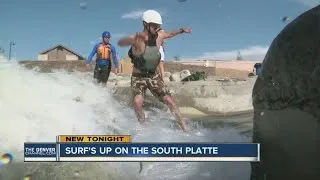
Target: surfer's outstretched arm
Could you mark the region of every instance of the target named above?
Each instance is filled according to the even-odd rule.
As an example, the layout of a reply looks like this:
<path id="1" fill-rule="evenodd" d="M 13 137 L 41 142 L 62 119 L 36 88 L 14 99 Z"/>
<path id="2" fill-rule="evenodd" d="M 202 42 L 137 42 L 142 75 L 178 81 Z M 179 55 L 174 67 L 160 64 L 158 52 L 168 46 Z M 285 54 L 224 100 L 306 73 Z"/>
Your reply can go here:
<path id="1" fill-rule="evenodd" d="M 118 41 L 118 46 L 122 47 L 126 46 L 130 46 L 133 45 L 135 37 L 135 35 L 130 35 L 130 36 L 122 38 Z"/>
<path id="2" fill-rule="evenodd" d="M 159 36 L 163 38 L 163 39 L 167 39 L 172 38 L 180 34 L 187 33 L 191 33 L 191 29 L 189 28 L 182 28 L 174 30 L 170 31 L 167 31 L 167 32 L 163 30 L 162 30 L 158 32 Z"/>

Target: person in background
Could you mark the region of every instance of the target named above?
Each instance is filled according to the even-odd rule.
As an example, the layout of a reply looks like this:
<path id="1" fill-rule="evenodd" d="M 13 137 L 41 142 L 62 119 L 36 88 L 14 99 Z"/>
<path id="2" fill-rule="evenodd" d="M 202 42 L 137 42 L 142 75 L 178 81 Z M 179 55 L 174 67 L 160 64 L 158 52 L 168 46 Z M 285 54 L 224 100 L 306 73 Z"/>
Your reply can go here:
<path id="1" fill-rule="evenodd" d="M 94 78 L 97 79 L 97 82 L 100 83 L 105 86 L 107 83 L 111 70 L 112 63 L 111 62 L 111 58 L 112 58 L 114 66 L 115 66 L 113 71 L 116 75 L 118 72 L 118 63 L 117 54 L 114 46 L 110 43 L 111 33 L 107 31 L 106 31 L 102 33 L 102 42 L 96 44 L 85 62 L 87 67 L 89 68 L 89 66 L 92 60 L 94 55 L 96 55 L 96 64 L 94 70 Z"/>
<path id="2" fill-rule="evenodd" d="M 253 72 L 254 74 L 258 76 L 259 76 L 261 71 L 262 63 L 257 63 L 254 65 Z"/>
<path id="3" fill-rule="evenodd" d="M 152 10 L 148 10 L 143 13 L 142 21 L 143 23 L 143 31 L 139 32 L 127 37 L 121 38 L 118 42 L 119 47 L 131 46 L 128 54 L 131 59 L 134 66 L 131 79 L 131 86 L 133 97 L 134 108 L 136 112 L 139 122 L 145 122 L 145 115 L 143 111 L 143 95 L 145 95 L 146 89 L 149 89 L 153 95 L 166 104 L 174 115 L 183 131 L 186 131 L 186 126 L 179 109 L 169 91 L 164 84 L 162 79 L 157 72 L 161 57 L 160 52 L 160 47 L 163 43 L 164 39 L 168 39 L 180 34 L 187 33 L 191 33 L 191 28 L 182 28 L 168 32 L 166 32 L 160 29 L 162 22 L 162 16 L 156 11 Z"/>

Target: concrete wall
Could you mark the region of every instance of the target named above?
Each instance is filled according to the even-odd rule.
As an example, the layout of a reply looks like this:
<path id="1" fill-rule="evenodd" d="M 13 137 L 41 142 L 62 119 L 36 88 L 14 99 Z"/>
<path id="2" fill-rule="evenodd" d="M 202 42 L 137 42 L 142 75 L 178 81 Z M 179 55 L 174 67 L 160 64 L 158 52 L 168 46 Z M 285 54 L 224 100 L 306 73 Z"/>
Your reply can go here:
<path id="1" fill-rule="evenodd" d="M 119 72 L 122 73 L 131 73 L 133 69 L 133 64 L 130 62 L 126 62 L 128 61 L 121 60 L 119 64 Z"/>
<path id="2" fill-rule="evenodd" d="M 175 61 L 176 63 L 180 63 L 186 65 L 193 65 L 205 67 L 214 67 L 218 69 L 230 69 L 241 70 L 251 72 L 253 71 L 253 67 L 255 63 L 261 63 L 261 61 L 236 61 L 238 60 L 232 61 L 215 61 L 211 60 L 209 61 Z M 119 63 L 119 72 L 124 73 L 131 73 L 133 65 L 130 60 L 129 62 L 127 59 L 121 59 Z"/>
<path id="3" fill-rule="evenodd" d="M 167 62 L 172 62 L 179 63 L 185 65 L 192 65 L 204 67 L 214 67 L 217 69 L 231 69 L 252 72 L 254 64 L 263 62 L 261 61 L 247 61 L 241 60 L 243 61 L 235 60 L 226 60 L 222 61 L 216 60 L 207 60 L 205 61 L 169 61 Z M 133 68 L 133 65 L 130 58 L 127 57 L 120 60 L 119 61 L 119 73 L 131 73 Z M 170 65 L 166 64 L 165 66 L 166 68 Z M 113 64 L 113 60 L 112 65 L 114 68 Z"/>
<path id="4" fill-rule="evenodd" d="M 263 61 L 240 61 L 236 60 L 224 61 L 207 60 L 205 60 L 207 61 L 177 61 L 175 62 L 189 65 L 195 65 L 199 66 L 212 67 L 230 69 L 243 70 L 252 72 L 253 71 L 253 67 L 255 63 L 260 63 Z"/>

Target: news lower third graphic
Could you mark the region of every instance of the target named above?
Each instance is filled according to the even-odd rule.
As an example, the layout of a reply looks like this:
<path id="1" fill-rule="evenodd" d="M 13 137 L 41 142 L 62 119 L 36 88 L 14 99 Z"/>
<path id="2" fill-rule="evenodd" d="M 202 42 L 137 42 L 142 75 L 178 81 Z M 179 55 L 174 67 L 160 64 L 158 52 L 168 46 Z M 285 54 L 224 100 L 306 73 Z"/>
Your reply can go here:
<path id="1" fill-rule="evenodd" d="M 105 136 L 107 135 L 93 136 L 89 136 L 85 135 L 81 136 L 73 136 L 62 135 L 57 137 L 57 142 L 65 142 L 65 143 L 69 142 L 86 143 L 90 143 L 94 142 L 103 143 L 111 142 L 118 143 L 123 143 L 127 142 L 130 143 L 131 141 L 131 136 L 129 135 L 118 136 L 116 135 L 111 135 Z"/>
<path id="2" fill-rule="evenodd" d="M 57 142 L 51 143 L 35 143 L 31 142 L 24 145 L 24 158 L 25 162 L 55 161 L 64 162 L 76 162 L 95 161 L 116 162 L 114 161 L 133 162 L 150 161 L 155 162 L 190 161 L 240 161 L 253 162 L 260 161 L 260 145 L 255 143 L 149 143 L 135 143 L 131 142 L 131 137 L 127 135 L 121 136 L 111 135 L 113 136 L 57 136 Z"/>

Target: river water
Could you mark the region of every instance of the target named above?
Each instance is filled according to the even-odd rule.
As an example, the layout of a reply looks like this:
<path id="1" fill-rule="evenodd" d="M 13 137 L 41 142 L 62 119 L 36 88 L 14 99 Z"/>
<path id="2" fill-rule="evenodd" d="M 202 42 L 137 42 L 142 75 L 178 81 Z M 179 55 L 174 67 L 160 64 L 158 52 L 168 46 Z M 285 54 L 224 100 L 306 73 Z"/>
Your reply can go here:
<path id="1" fill-rule="evenodd" d="M 39 73 L 35 71 L 27 70 L 13 63 L 1 63 L 0 68 L 0 119 L 1 123 L 0 138 L 0 154 L 11 152 L 15 156 L 12 163 L 0 167 L 0 180 L 18 180 L 27 175 L 31 175 L 31 179 L 52 180 L 77 179 L 86 180 L 127 179 L 158 180 L 184 179 L 246 180 L 250 178 L 250 164 L 245 162 L 166 162 L 142 163 L 142 170 L 139 174 L 141 164 L 136 162 L 102 163 L 23 163 L 23 145 L 25 141 L 36 142 L 55 141 L 56 135 L 63 134 L 131 134 L 134 142 L 249 142 L 251 138 L 252 114 L 246 114 L 230 117 L 208 117 L 188 120 L 188 125 L 191 129 L 190 133 L 184 133 L 177 129 L 176 121 L 168 114 L 157 108 L 151 108 L 148 112 L 148 118 L 149 122 L 146 127 L 139 126 L 132 109 L 115 99 L 110 91 L 95 85 L 91 77 L 80 73 L 70 73 L 59 71 L 52 73 Z M 77 96 L 81 98 L 80 102 L 74 101 Z"/>

